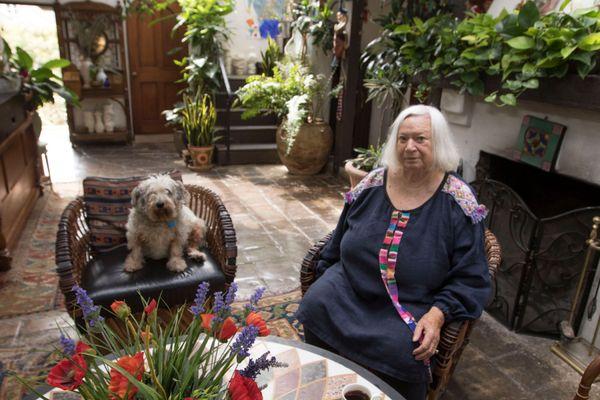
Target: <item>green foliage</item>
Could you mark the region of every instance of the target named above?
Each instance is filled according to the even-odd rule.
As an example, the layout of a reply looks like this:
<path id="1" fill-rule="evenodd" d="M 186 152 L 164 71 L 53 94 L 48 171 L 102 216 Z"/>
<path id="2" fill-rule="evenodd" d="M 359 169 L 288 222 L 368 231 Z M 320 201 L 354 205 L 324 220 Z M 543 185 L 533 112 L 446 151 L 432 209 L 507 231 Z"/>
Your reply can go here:
<path id="1" fill-rule="evenodd" d="M 273 70 L 275 67 L 277 62 L 281 61 L 283 57 L 283 53 L 277 44 L 277 42 L 269 37 L 267 40 L 267 47 L 265 51 L 261 55 L 262 59 L 261 63 L 262 65 L 263 73 L 268 76 L 273 76 Z"/>
<path id="2" fill-rule="evenodd" d="M 381 158 L 383 149 L 383 145 L 375 146 L 371 145 L 367 148 L 355 148 L 354 151 L 358 154 L 356 158 L 351 159 L 353 166 L 363 171 L 369 172 L 373 170 L 378 164 L 378 163 Z"/>
<path id="3" fill-rule="evenodd" d="M 229 39 L 230 33 L 226 26 L 225 17 L 234 10 L 234 0 L 177 0 L 182 11 L 176 16 L 177 22 L 172 30 L 175 31 L 182 27 L 185 27 L 183 42 L 190 45 L 190 55 L 176 62 L 177 65 L 183 68 L 181 82 L 187 83 L 192 94 L 200 87 L 213 93 L 219 88 L 221 80 L 219 65 L 219 58 L 223 50 L 222 44 Z"/>
<path id="4" fill-rule="evenodd" d="M 193 96 L 186 94 L 183 95 L 183 104 L 179 112 L 181 126 L 187 138 L 188 142 L 191 146 L 197 146 L 202 147 L 211 145 L 220 138 L 214 136 L 214 129 L 216 122 L 216 110 L 214 104 L 210 95 L 199 91 Z"/>
<path id="5" fill-rule="evenodd" d="M 583 79 L 596 67 L 597 53 L 600 48 L 600 10 L 594 9 L 583 10 L 571 15 L 558 11 L 541 16 L 534 2 L 528 1 L 520 10 L 513 13 L 504 12 L 496 18 L 486 14 L 470 14 L 460 22 L 448 14 L 440 14 L 425 20 L 414 18 L 408 22 L 389 24 L 380 37 L 368 45 L 362 57 L 366 70 L 365 86 L 370 90 L 370 98 L 388 96 L 396 107 L 406 89 L 412 85 L 416 96 L 424 101 L 432 87 L 440 84 L 442 79 L 447 79 L 462 92 L 467 92 L 473 95 L 484 95 L 484 81 L 487 76 L 498 76 L 502 83 L 500 90 L 487 95 L 486 100 L 501 105 L 516 105 L 518 96 L 526 90 L 538 88 L 540 78 L 563 78 L 572 68 Z"/>
<path id="6" fill-rule="evenodd" d="M 54 103 L 54 93 L 64 98 L 68 103 L 78 106 L 79 102 L 77 95 L 63 85 L 62 78 L 53 73 L 53 69 L 62 68 L 69 66 L 70 62 L 64 59 L 56 59 L 50 60 L 40 66 L 36 67 L 35 63 L 31 55 L 20 47 L 16 47 L 16 52 L 12 52 L 10 47 L 6 41 L 4 41 L 5 54 L 9 59 L 9 73 L 0 75 L 0 79 L 15 79 L 22 78 L 22 92 L 27 97 L 31 96 L 27 108 L 32 111 L 37 109 L 45 103 Z"/>
<path id="7" fill-rule="evenodd" d="M 287 60 L 276 65 L 273 69 L 273 76 L 261 75 L 250 76 L 246 80 L 246 84 L 236 92 L 237 102 L 243 106 L 245 110 L 241 117 L 246 119 L 263 114 L 273 114 L 285 119 L 284 125 L 287 135 L 287 152 L 291 150 L 295 137 L 302 124 L 317 114 L 316 107 L 320 106 L 319 101 L 315 102 L 313 100 L 323 100 L 324 80 L 322 76 L 315 77 L 301 62 Z"/>
<path id="8" fill-rule="evenodd" d="M 309 0 L 301 0 L 294 4 L 292 28 L 298 30 L 302 35 L 305 41 L 310 34 L 313 45 L 319 47 L 326 54 L 332 50 L 333 46 L 333 31 L 335 23 L 333 20 L 334 14 L 333 10 L 336 0 L 326 0 L 321 6 L 319 1 Z"/>

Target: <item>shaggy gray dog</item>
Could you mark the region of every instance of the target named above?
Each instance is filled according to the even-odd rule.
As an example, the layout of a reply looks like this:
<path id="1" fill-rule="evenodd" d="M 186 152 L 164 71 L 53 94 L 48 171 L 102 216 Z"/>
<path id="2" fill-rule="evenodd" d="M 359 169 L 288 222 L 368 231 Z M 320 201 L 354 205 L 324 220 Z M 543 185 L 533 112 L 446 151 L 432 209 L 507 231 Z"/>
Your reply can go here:
<path id="1" fill-rule="evenodd" d="M 158 175 L 149 178 L 141 182 L 132 192 L 132 205 L 126 226 L 126 236 L 130 252 L 125 262 L 124 270 L 128 272 L 137 271 L 143 267 L 144 257 L 155 259 L 161 259 L 168 258 L 167 267 L 171 271 L 180 272 L 186 269 L 186 263 L 183 257 L 185 251 L 193 259 L 204 260 L 206 255 L 197 249 L 204 241 L 206 226 L 205 222 L 194 214 L 187 205 L 189 199 L 189 195 L 182 182 L 175 181 L 167 175 Z"/>

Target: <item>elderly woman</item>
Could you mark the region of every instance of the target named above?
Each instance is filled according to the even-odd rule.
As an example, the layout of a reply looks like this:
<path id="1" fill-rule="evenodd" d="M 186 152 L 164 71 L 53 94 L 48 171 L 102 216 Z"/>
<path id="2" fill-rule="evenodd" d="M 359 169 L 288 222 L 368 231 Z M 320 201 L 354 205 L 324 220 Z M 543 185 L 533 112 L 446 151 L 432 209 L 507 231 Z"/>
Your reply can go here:
<path id="1" fill-rule="evenodd" d="M 393 124 L 381 158 L 384 168 L 374 170 L 346 195 L 345 205 L 332 238 L 323 250 L 316 272 L 318 278 L 305 295 L 297 314 L 298 319 L 303 323 L 307 342 L 336 352 L 369 368 L 389 383 L 408 399 L 425 399 L 430 373 L 430 362 L 436 351 L 442 326 L 449 321 L 478 318 L 490 293 L 490 282 L 484 248 L 484 229 L 485 207 L 478 204 L 471 188 L 452 171 L 456 169 L 459 157 L 448 126 L 442 114 L 433 107 L 420 105 L 410 107 L 401 112 Z"/>

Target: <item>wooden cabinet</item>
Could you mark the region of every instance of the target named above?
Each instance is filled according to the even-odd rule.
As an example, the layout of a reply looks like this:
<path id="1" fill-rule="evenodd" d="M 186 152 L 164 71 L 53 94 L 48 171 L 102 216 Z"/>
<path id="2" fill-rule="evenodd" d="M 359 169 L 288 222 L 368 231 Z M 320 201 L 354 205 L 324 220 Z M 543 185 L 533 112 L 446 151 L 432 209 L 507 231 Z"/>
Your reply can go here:
<path id="1" fill-rule="evenodd" d="M 119 142 L 128 143 L 132 141 L 133 136 L 130 124 L 129 106 L 130 98 L 127 81 L 123 23 L 120 9 L 103 4 L 88 1 L 62 4 L 58 3 L 54 6 L 57 21 L 60 51 L 61 57 L 71 61 L 73 65 L 63 72 L 65 84 L 79 95 L 81 104 L 79 108 L 67 105 L 68 121 L 71 142 L 75 145 L 85 143 Z M 103 128 L 98 132 L 98 118 L 102 128 L 106 125 L 106 107 L 112 109 L 114 127 L 112 132 Z M 88 70 L 98 71 L 102 67 L 108 79 L 103 82 L 96 79 L 97 73 Z M 83 74 L 91 75 L 91 79 L 83 79 Z"/>
<path id="2" fill-rule="evenodd" d="M 16 246 L 21 233 L 37 199 L 41 195 L 40 174 L 39 176 L 37 141 L 32 125 L 32 114 L 25 112 L 20 96 L 16 96 L 0 105 L 0 113 L 14 122 L 13 130 L 2 135 L 0 139 L 0 271 L 9 269 L 11 260 L 9 252 Z"/>

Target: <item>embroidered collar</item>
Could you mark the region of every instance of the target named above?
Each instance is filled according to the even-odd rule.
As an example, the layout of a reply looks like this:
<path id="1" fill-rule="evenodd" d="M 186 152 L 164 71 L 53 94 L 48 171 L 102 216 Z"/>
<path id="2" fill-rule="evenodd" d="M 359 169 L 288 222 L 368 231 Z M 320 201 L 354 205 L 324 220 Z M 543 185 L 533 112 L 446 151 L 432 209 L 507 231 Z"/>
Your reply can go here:
<path id="1" fill-rule="evenodd" d="M 385 168 L 379 168 L 372 171 L 364 178 L 350 191 L 345 194 L 345 199 L 346 203 L 350 204 L 365 190 L 369 188 L 378 186 L 382 186 L 384 181 L 384 176 Z"/>
<path id="2" fill-rule="evenodd" d="M 449 174 L 442 190 L 444 192 L 450 194 L 459 205 L 466 216 L 470 218 L 473 224 L 475 224 L 485 219 L 489 210 L 483 205 L 478 203 L 476 198 L 471 189 L 467 184 L 457 177 Z"/>

